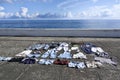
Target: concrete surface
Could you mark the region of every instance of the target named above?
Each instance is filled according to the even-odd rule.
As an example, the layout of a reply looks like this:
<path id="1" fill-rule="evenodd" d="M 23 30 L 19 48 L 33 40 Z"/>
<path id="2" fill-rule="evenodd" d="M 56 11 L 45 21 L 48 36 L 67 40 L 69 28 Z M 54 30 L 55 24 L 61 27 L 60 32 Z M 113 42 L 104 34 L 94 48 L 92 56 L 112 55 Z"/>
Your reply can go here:
<path id="1" fill-rule="evenodd" d="M 115 37 L 120 37 L 120 29 L 100 29 L 102 30 L 98 29 L 40 29 L 26 28 L 21 29 L 23 28 L 0 28 L 0 36 L 31 36 L 31 37 L 35 36 L 39 37 L 41 36 L 45 37 L 43 36 L 49 37 L 47 36 L 54 37 L 58 37 L 56 36 L 63 37 L 109 37 L 107 38 L 112 37 L 113 37 L 117 38 Z"/>
<path id="2" fill-rule="evenodd" d="M 15 62 L 7 63 L 9 62 L 0 62 L 0 80 L 120 80 L 120 38 L 80 38 L 76 38 L 54 37 L 0 37 L 0 56 L 13 56 L 18 53 L 22 51 L 27 47 L 31 45 L 36 43 L 47 42 L 58 41 L 62 41 L 71 42 L 79 44 L 85 42 L 91 42 L 101 47 L 106 51 L 112 56 L 113 56 L 117 57 L 118 65 L 117 67 L 116 67 L 109 65 L 105 65 L 107 66 L 99 69 L 80 69 L 68 68 L 67 66 L 57 65 L 49 65 L 51 66 L 35 64 L 29 65 L 22 64 Z"/>

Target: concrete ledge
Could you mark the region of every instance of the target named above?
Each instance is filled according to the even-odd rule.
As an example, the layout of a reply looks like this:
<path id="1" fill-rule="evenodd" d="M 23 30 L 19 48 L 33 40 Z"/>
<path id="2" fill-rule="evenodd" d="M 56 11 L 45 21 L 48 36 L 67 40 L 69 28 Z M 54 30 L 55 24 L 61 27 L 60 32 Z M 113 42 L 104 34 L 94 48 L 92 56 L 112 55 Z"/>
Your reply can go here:
<path id="1" fill-rule="evenodd" d="M 28 28 L 30 29 L 24 28 L 26 29 L 20 28 L 6 28 L 8 29 L 4 28 L 1 28 L 0 31 L 0 36 L 23 36 L 27 37 L 25 36 L 32 37 L 104 37 L 108 38 L 112 37 L 115 38 L 119 38 L 120 36 L 120 29 L 107 29 L 101 30 L 103 29 L 99 30 L 101 29 L 34 29 Z"/>

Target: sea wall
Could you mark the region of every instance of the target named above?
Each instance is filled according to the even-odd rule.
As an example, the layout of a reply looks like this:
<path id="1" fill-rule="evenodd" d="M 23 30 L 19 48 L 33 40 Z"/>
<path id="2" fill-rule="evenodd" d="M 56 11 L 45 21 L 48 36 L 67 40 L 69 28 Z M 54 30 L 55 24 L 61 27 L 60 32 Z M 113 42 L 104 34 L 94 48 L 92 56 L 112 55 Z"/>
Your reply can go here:
<path id="1" fill-rule="evenodd" d="M 45 36 L 50 37 L 103 37 L 110 38 L 108 37 L 119 38 L 120 36 L 120 29 L 100 29 L 102 30 L 98 29 L 34 29 L 28 28 L 30 29 L 24 28 L 26 29 L 20 28 L 1 28 L 0 31 L 0 36 L 21 36 L 25 37 L 23 36 L 27 37 L 25 36 L 32 37 L 41 37 L 39 36 L 43 37 L 47 37 Z"/>

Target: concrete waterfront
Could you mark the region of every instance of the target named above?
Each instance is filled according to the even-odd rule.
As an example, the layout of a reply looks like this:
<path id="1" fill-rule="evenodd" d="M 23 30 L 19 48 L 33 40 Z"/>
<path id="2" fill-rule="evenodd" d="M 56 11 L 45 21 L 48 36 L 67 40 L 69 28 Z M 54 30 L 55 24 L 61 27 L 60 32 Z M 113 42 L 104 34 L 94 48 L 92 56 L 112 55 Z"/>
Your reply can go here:
<path id="1" fill-rule="evenodd" d="M 80 69 L 68 68 L 67 66 L 55 65 L 48 65 L 50 66 L 44 65 L 35 64 L 27 65 L 14 62 L 9 63 L 7 62 L 0 62 L 0 80 L 120 80 L 120 38 L 83 38 L 77 37 L 73 38 L 69 37 L 0 37 L 0 56 L 13 56 L 18 53 L 22 51 L 27 47 L 33 44 L 38 43 L 46 42 L 61 41 L 77 43 L 77 44 L 85 42 L 91 42 L 98 46 L 102 47 L 102 48 L 112 56 L 113 56 L 117 57 L 118 65 L 117 67 L 112 66 L 108 65 L 105 67 L 98 69 Z"/>

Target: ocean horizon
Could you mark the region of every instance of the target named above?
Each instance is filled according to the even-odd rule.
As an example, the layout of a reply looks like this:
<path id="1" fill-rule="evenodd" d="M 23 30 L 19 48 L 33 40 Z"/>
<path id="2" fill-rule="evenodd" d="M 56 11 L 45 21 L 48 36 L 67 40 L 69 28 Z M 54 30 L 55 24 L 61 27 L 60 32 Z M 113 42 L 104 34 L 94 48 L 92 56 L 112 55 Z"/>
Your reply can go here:
<path id="1" fill-rule="evenodd" d="M 48 19 L 44 20 L 28 20 L 30 19 L 26 20 L 28 19 L 23 20 L 25 19 L 21 20 L 23 19 L 19 20 L 11 20 L 7 19 L 9 20 L 0 20 L 0 28 L 35 28 L 44 29 L 48 28 L 53 29 L 57 29 L 61 28 L 66 29 L 64 28 L 70 29 L 68 28 L 73 29 L 79 29 L 77 28 L 82 29 L 120 29 L 120 20 L 46 20 Z"/>

